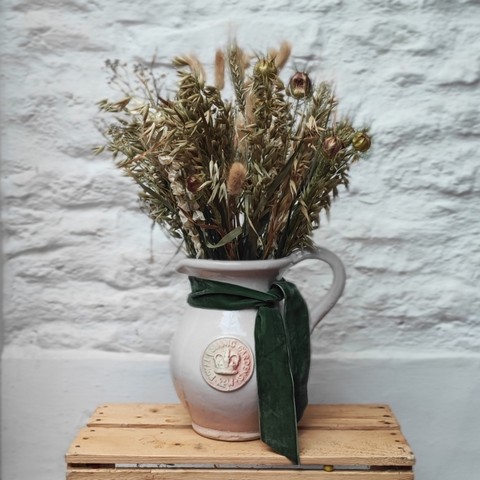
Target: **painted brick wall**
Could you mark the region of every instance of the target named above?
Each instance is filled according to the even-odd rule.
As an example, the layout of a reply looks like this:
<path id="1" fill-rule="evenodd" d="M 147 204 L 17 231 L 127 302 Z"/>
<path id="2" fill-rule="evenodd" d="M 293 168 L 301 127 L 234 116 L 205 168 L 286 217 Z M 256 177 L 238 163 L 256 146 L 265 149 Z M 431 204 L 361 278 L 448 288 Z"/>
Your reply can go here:
<path id="1" fill-rule="evenodd" d="M 480 176 L 478 159 L 480 82 L 480 9 L 478 1 L 416 0 L 365 1 L 317 0 L 176 1 L 148 0 L 140 3 L 124 0 L 2 0 L 1 5 L 1 153 L 4 278 L 3 305 L 5 345 L 49 349 L 82 349 L 166 353 L 188 289 L 186 279 L 175 273 L 175 248 L 157 229 L 151 236 L 149 220 L 138 210 L 135 187 L 114 168 L 109 157 L 91 157 L 90 148 L 101 140 L 93 124 L 97 100 L 111 95 L 102 66 L 106 58 L 130 61 L 149 60 L 155 52 L 164 64 L 176 53 L 194 52 L 211 64 L 214 49 L 224 44 L 233 29 L 241 45 L 262 50 L 287 39 L 294 43 L 293 62 L 300 68 L 307 68 L 315 77 L 335 81 L 343 114 L 354 112 L 358 123 L 369 122 L 376 142 L 370 158 L 352 169 L 351 191 L 342 193 L 316 237 L 318 243 L 336 252 L 347 266 L 348 282 L 344 296 L 313 337 L 314 352 L 349 352 L 390 349 L 410 351 L 433 350 L 474 351 L 480 349 L 480 298 L 478 291 L 480 264 Z M 323 289 L 298 271 L 293 274 L 311 302 Z M 316 275 L 320 286 L 328 282 L 327 272 Z"/>

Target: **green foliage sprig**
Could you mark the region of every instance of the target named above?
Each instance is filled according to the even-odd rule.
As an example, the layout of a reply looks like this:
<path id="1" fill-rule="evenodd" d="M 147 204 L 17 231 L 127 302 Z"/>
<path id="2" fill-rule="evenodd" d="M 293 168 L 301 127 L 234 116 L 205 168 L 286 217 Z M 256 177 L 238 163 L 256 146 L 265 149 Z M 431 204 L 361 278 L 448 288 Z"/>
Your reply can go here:
<path id="1" fill-rule="evenodd" d="M 129 79 L 129 70 L 118 62 L 106 62 L 113 80 L 127 96 L 116 102 L 105 100 L 98 103 L 101 110 L 114 115 L 114 122 L 105 129 L 106 143 L 96 149 L 97 153 L 106 149 L 116 158 L 118 166 L 140 186 L 140 198 L 146 213 L 173 237 L 181 240 L 189 257 L 236 260 L 279 258 L 298 250 L 313 248 L 312 232 L 319 227 L 321 211 L 329 212 L 333 198 L 338 196 L 340 186 L 348 187 L 350 166 L 370 147 L 371 140 L 365 129 L 355 129 L 348 118 L 337 120 L 337 103 L 330 84 L 323 82 L 314 85 L 306 72 L 296 72 L 285 86 L 279 74 L 290 54 L 290 45 L 284 42 L 278 50 L 255 58 L 255 63 L 236 43 L 215 54 L 215 85 L 208 85 L 202 64 L 193 56 L 176 57 L 173 62 L 178 75 L 178 86 L 173 98 L 163 98 L 153 69 L 142 66 L 133 68 L 133 83 Z M 227 69 L 235 99 L 223 99 L 222 94 Z"/>

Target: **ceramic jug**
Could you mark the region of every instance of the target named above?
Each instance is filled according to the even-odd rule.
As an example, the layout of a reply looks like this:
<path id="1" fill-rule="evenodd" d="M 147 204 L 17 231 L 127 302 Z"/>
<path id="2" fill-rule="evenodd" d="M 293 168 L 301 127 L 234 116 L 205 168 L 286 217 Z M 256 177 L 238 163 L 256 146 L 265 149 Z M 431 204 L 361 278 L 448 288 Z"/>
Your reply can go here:
<path id="1" fill-rule="evenodd" d="M 256 310 L 225 311 L 196 308 L 187 305 L 172 342 L 170 360 L 171 374 L 178 397 L 189 412 L 194 430 L 201 435 L 211 438 L 229 441 L 239 441 L 259 438 L 257 385 L 255 376 L 254 333 Z M 314 259 L 327 263 L 332 270 L 333 278 L 330 288 L 321 301 L 310 309 L 311 331 L 335 304 L 343 291 L 345 283 L 345 271 L 341 260 L 332 252 L 324 248 L 319 248 L 312 252 L 298 252 L 282 259 L 243 261 L 222 261 L 202 259 L 185 259 L 180 262 L 176 270 L 189 276 L 229 283 L 265 292 L 269 290 L 272 282 L 283 277 L 289 268 L 305 260 Z"/>

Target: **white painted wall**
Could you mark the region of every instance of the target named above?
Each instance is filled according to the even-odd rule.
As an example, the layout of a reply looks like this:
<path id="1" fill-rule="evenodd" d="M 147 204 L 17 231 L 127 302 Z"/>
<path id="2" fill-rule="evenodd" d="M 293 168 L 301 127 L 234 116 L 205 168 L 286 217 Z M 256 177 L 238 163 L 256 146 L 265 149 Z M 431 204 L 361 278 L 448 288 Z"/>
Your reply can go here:
<path id="1" fill-rule="evenodd" d="M 184 278 L 175 273 L 174 247 L 156 230 L 151 238 L 149 221 L 138 211 L 134 187 L 113 168 L 109 158 L 93 158 L 89 149 L 101 140 L 93 125 L 96 101 L 110 95 L 102 65 L 106 58 L 148 62 L 155 51 L 164 64 L 176 53 L 195 52 L 207 63 L 212 61 L 214 49 L 224 44 L 233 25 L 240 44 L 258 49 L 274 46 L 285 38 L 293 42 L 295 64 L 336 83 L 342 111 L 371 124 L 376 144 L 369 159 L 353 168 L 350 192 L 343 192 L 316 237 L 318 243 L 336 252 L 346 264 L 348 280 L 345 294 L 312 338 L 315 359 L 311 384 L 311 401 L 346 402 L 388 402 L 393 406 L 418 457 L 417 479 L 476 480 L 480 465 L 480 294 L 479 192 L 480 5 L 477 0 L 378 0 L 348 2 L 340 0 L 216 1 L 212 2 L 148 0 L 140 3 L 123 0 L 1 0 L 0 5 L 0 85 L 2 230 L 3 234 L 2 480 L 59 480 L 64 476 L 63 454 L 74 435 L 96 405 L 108 401 L 175 401 L 167 371 L 168 347 L 188 289 Z M 315 276 L 314 282 L 298 271 L 292 275 L 311 302 L 328 279 L 325 271 Z"/>

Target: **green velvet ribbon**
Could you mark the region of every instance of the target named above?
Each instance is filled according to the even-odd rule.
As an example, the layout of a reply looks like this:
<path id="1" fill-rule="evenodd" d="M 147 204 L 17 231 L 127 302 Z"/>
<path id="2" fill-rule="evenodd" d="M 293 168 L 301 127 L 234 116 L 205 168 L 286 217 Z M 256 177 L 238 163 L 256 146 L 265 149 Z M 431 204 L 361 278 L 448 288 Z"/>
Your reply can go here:
<path id="1" fill-rule="evenodd" d="M 308 403 L 307 387 L 310 364 L 310 333 L 308 307 L 295 285 L 282 279 L 274 282 L 267 293 L 227 283 L 193 277 L 190 277 L 192 291 L 188 298 L 188 303 L 194 307 L 212 309 L 230 310 L 257 309 L 254 334 L 259 405 L 260 431 L 262 440 L 275 451 L 285 456 L 293 462 L 299 464 L 299 454 L 297 425 Z M 283 300 L 283 312 L 278 306 Z"/>

